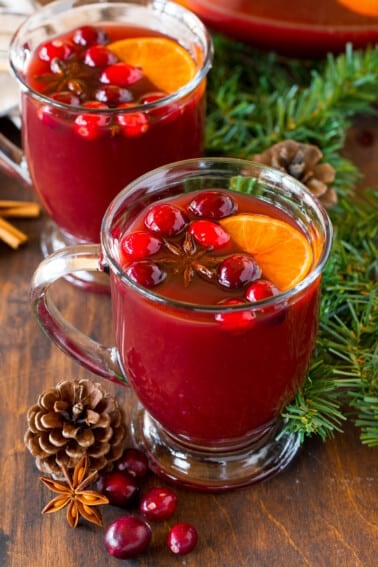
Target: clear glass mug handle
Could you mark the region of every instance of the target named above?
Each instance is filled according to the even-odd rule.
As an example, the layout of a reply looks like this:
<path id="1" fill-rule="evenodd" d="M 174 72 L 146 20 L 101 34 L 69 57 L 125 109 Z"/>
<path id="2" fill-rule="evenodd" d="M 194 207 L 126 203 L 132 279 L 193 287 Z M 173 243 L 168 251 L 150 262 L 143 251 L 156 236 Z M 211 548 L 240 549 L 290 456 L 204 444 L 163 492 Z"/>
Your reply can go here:
<path id="1" fill-rule="evenodd" d="M 89 337 L 68 322 L 57 308 L 49 295 L 49 289 L 52 284 L 59 279 L 79 271 L 102 271 L 100 267 L 100 244 L 82 244 L 65 248 L 44 259 L 33 274 L 30 293 L 33 310 L 35 316 L 42 329 L 52 341 L 56 343 L 63 351 L 91 371 L 105 378 L 125 384 L 126 380 L 118 361 L 118 352 L 116 347 L 107 347 Z"/>
<path id="2" fill-rule="evenodd" d="M 0 132 L 0 167 L 6 174 L 22 183 L 29 188 L 31 188 L 32 184 L 28 169 L 26 164 L 26 160 L 23 151 L 18 146 L 8 139 L 5 135 Z"/>

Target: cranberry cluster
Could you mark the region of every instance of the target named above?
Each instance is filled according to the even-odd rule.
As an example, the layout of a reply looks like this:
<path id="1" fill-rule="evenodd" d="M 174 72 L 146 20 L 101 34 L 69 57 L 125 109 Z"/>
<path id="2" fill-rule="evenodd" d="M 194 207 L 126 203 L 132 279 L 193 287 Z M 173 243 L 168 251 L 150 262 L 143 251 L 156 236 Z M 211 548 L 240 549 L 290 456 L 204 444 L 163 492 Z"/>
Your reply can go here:
<path id="1" fill-rule="evenodd" d="M 122 516 L 113 521 L 108 527 L 105 534 L 105 546 L 109 554 L 120 559 L 126 559 L 137 556 L 148 548 L 152 535 L 152 530 L 149 522 L 162 522 L 172 517 L 176 510 L 178 501 L 175 493 L 172 489 L 165 487 L 152 487 L 144 495 L 140 497 L 140 481 L 148 474 L 148 461 L 146 455 L 138 449 L 128 448 L 115 466 L 114 470 L 101 474 L 97 482 L 97 490 L 107 497 L 110 504 L 124 508 L 129 508 L 137 504 L 139 514 L 131 514 Z M 178 555 L 186 554 L 193 550 L 197 543 L 198 537 L 197 530 L 189 523 L 178 523 L 169 529 L 166 541 L 166 545 L 171 552 Z"/>
<path id="2" fill-rule="evenodd" d="M 165 92 L 156 92 L 145 77 L 141 68 L 122 61 L 107 47 L 108 35 L 101 29 L 88 25 L 75 29 L 68 37 L 52 39 L 38 47 L 38 57 L 46 66 L 46 72 L 34 77 L 42 93 L 48 95 L 55 101 L 76 107 L 80 106 L 90 109 L 127 109 L 133 106 L 151 103 L 166 96 Z M 77 116 L 74 123 L 74 130 L 81 136 L 91 139 L 99 137 L 106 127 L 111 127 L 113 135 L 119 132 L 126 136 L 137 136 L 147 131 L 150 124 L 149 114 L 138 110 L 134 112 L 118 113 L 113 117 L 107 114 L 83 113 Z M 41 119 L 47 121 L 54 112 L 50 107 L 44 105 L 39 114 Z M 151 90 L 146 92 L 146 88 Z"/>
<path id="3" fill-rule="evenodd" d="M 262 277 L 262 271 L 253 256 L 242 251 L 221 254 L 230 243 L 231 237 L 218 221 L 237 212 L 237 203 L 227 191 L 215 190 L 198 192 L 184 210 L 172 202 L 157 203 L 149 208 L 144 218 L 144 229 L 122 234 L 119 244 L 120 260 L 125 273 L 138 284 L 150 288 L 161 284 L 170 276 L 183 275 L 184 285 L 189 285 L 195 275 L 228 291 L 242 290 L 240 297 L 226 297 L 221 302 L 222 306 L 254 302 L 271 297 L 279 293 L 275 285 Z M 253 312 L 245 312 L 219 314 L 215 319 L 223 325 L 234 324 L 236 317 L 241 323 L 253 320 Z"/>

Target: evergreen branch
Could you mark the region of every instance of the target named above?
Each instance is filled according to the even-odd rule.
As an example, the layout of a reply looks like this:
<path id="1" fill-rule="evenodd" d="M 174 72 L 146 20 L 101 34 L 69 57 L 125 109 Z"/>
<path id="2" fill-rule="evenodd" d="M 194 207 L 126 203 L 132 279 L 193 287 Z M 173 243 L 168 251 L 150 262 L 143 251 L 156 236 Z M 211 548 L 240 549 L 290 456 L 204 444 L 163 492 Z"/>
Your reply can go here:
<path id="1" fill-rule="evenodd" d="M 285 430 L 296 431 L 302 441 L 309 435 L 317 434 L 324 440 L 341 430 L 345 419 L 351 419 L 360 430 L 361 441 L 369 446 L 378 445 L 378 303 L 377 292 L 378 270 L 378 189 L 363 192 L 363 200 L 353 193 L 360 174 L 356 167 L 341 155 L 347 130 L 356 114 L 377 114 L 378 82 L 378 47 L 355 52 L 349 45 L 343 54 L 316 61 L 301 61 L 279 57 L 275 52 L 266 53 L 215 35 L 215 63 L 209 78 L 207 136 L 207 154 L 248 158 L 287 138 L 319 145 L 325 158 L 337 171 L 335 186 L 339 195 L 339 202 L 330 213 L 336 232 L 331 257 L 324 271 L 319 333 L 315 355 L 309 374 L 295 399 L 284 411 Z"/>
<path id="2" fill-rule="evenodd" d="M 329 55 L 325 62 L 302 65 L 302 74 L 300 74 L 298 60 L 280 59 L 271 54 L 266 55 L 223 39 L 216 43 L 214 68 L 209 77 L 208 118 L 207 127 L 207 150 L 208 154 L 235 155 L 242 157 L 250 157 L 285 139 L 294 139 L 300 142 L 317 144 L 322 150 L 325 158 L 338 172 L 338 187 L 353 188 L 358 177 L 357 169 L 339 156 L 344 145 L 346 132 L 354 115 L 361 113 L 376 113 L 378 74 L 378 48 L 369 48 L 363 51 L 353 51 L 352 46 L 347 46 L 345 53 L 338 56 Z"/>

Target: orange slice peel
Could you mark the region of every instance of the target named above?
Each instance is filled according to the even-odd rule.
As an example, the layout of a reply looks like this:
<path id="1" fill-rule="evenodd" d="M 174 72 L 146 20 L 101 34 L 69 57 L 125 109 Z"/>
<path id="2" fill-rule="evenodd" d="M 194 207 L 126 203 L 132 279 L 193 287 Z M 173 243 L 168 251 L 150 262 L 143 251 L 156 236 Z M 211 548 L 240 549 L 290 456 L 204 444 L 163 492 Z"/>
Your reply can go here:
<path id="1" fill-rule="evenodd" d="M 268 279 L 273 283 L 283 292 L 295 287 L 309 272 L 313 264 L 314 257 L 311 245 L 303 233 L 285 221 L 260 214 L 243 213 L 224 218 L 219 221 L 222 226 L 230 235 L 232 240 L 242 249 L 253 256 L 260 266 L 264 277 Z"/>
<path id="2" fill-rule="evenodd" d="M 132 65 L 141 67 L 145 76 L 153 83 L 157 90 L 170 94 L 175 92 L 187 84 L 196 74 L 197 70 L 196 65 L 189 52 L 175 41 L 164 37 L 150 37 L 134 37 L 124 39 L 111 43 L 107 46 L 120 60 Z"/>

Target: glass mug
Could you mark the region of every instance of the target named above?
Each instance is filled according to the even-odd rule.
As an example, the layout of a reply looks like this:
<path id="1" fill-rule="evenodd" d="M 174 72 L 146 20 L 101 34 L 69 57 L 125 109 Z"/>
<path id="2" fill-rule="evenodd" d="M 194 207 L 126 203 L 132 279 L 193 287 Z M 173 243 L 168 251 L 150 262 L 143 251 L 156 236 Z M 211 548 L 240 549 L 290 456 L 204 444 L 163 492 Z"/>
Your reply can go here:
<path id="1" fill-rule="evenodd" d="M 131 182 L 113 201 L 105 214 L 101 231 L 101 245 L 84 244 L 64 249 L 43 260 L 35 272 L 31 286 L 31 297 L 34 312 L 41 327 L 63 350 L 93 372 L 131 387 L 137 399 L 131 422 L 131 429 L 135 444 L 148 453 L 152 469 L 159 475 L 186 486 L 208 491 L 219 491 L 255 483 L 279 472 L 293 459 L 299 447 L 299 436 L 285 429 L 280 415 L 285 405 L 294 398 L 307 373 L 317 334 L 321 274 L 329 255 L 332 241 L 332 226 L 321 204 L 295 179 L 276 170 L 244 160 L 229 158 L 203 158 L 172 163 L 152 171 Z M 148 288 L 138 284 L 120 265 L 118 240 L 145 208 L 164 199 L 180 195 L 188 200 L 193 191 L 207 189 L 236 190 L 229 194 L 250 199 L 271 212 L 272 216 L 285 214 L 304 234 L 313 252 L 314 260 L 309 272 L 294 288 L 255 303 L 206 305 L 198 303 L 195 296 L 189 301 L 166 298 L 159 291 L 159 286 Z M 54 281 L 73 273 L 77 270 L 107 271 L 110 275 L 112 311 L 116 346 L 107 347 L 89 338 L 67 322 L 55 306 L 49 290 Z M 236 315 L 247 316 L 247 324 L 239 328 L 218 323 Z"/>
<path id="2" fill-rule="evenodd" d="M 39 9 L 20 26 L 10 44 L 10 64 L 21 90 L 21 106 L 23 153 L 2 136 L 0 140 L 0 166 L 34 189 L 52 221 L 42 236 L 42 248 L 44 256 L 66 245 L 81 242 L 98 242 L 102 218 L 113 197 L 131 181 L 147 171 L 169 162 L 203 155 L 206 75 L 211 65 L 213 52 L 211 38 L 201 21 L 191 12 L 169 0 L 115 0 L 108 2 L 93 0 L 59 0 Z M 103 104 L 99 108 L 99 100 L 84 109 L 80 101 L 66 103 L 66 98 L 79 98 L 82 89 L 78 81 L 67 81 L 63 93 L 47 95 L 38 92 L 33 82 L 35 77 L 44 73 L 50 81 L 60 76 L 65 80 L 65 69 L 71 57 L 57 65 L 54 58 L 48 63 L 35 56 L 36 49 L 56 36 L 66 35 L 67 45 L 72 45 L 72 31 L 89 24 L 107 32 L 110 43 L 124 38 L 163 34 L 176 41 L 189 53 L 195 67 L 189 82 L 170 94 L 152 92 L 153 96 L 137 99 L 135 104 Z M 93 276 L 81 274 L 74 279 L 78 285 L 90 287 Z M 126 127 L 138 116 L 138 112 L 142 113 L 143 123 L 139 129 Z M 112 92 L 103 86 L 111 103 Z M 48 76 L 49 67 L 55 70 Z M 124 96 L 128 89 L 122 89 Z"/>

